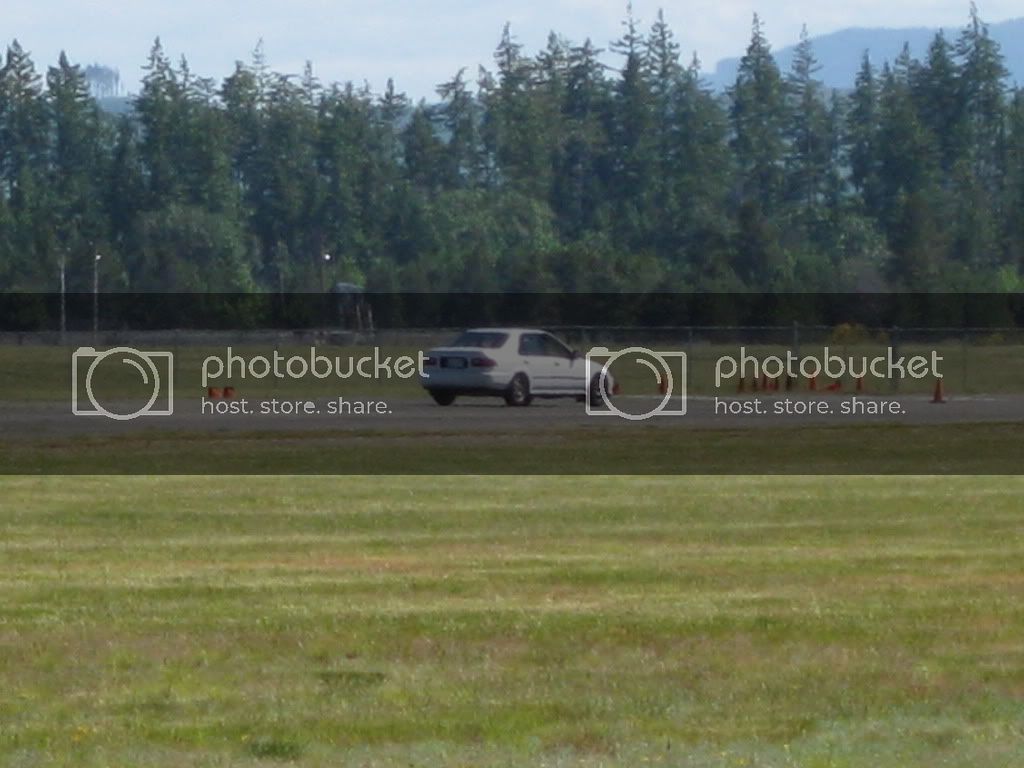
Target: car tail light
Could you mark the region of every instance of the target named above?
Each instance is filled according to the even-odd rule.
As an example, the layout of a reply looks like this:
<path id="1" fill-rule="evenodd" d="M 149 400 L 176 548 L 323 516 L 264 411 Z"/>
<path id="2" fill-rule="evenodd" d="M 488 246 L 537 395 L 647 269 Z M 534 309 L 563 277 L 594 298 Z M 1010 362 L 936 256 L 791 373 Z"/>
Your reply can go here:
<path id="1" fill-rule="evenodd" d="M 477 368 L 491 368 L 497 365 L 495 360 L 485 357 L 474 357 L 471 361 L 471 366 Z"/>

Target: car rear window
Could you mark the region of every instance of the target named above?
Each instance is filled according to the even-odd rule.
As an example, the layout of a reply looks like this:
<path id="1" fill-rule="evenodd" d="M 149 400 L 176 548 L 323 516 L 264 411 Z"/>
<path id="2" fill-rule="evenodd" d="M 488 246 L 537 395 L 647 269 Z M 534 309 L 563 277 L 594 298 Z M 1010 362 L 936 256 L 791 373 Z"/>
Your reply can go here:
<path id="1" fill-rule="evenodd" d="M 459 347 L 467 347 L 491 349 L 496 349 L 502 347 L 508 339 L 508 333 L 492 332 L 468 331 L 462 333 L 452 342 L 452 346 Z"/>

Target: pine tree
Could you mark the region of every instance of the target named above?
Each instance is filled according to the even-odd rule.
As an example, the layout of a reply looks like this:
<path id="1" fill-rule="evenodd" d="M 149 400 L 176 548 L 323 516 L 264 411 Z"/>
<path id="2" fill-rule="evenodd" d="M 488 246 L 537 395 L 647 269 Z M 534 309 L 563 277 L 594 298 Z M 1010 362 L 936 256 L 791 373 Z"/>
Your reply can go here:
<path id="1" fill-rule="evenodd" d="M 131 264 L 130 254 L 137 252 L 137 219 L 143 206 L 145 186 L 144 173 L 138 146 L 136 124 L 130 116 L 124 116 L 118 121 L 111 161 L 103 186 L 103 198 L 107 211 L 111 241 L 118 252 L 127 255 L 127 263 Z M 134 287 L 141 274 L 135 272 L 129 274 L 129 287 Z"/>
<path id="2" fill-rule="evenodd" d="M 603 226 L 609 204 L 607 190 L 612 183 L 608 129 L 611 110 L 611 95 L 600 58 L 602 52 L 588 39 L 581 45 L 569 49 L 565 104 L 563 108 L 564 136 L 553 170 L 554 179 L 551 202 L 564 237 L 575 240 L 586 232 Z"/>
<path id="3" fill-rule="evenodd" d="M 969 24 L 962 32 L 956 44 L 956 53 L 961 62 L 960 77 L 960 93 L 966 121 L 967 144 L 970 148 L 973 172 L 987 193 L 995 195 L 999 187 L 1004 147 L 1005 81 L 1008 75 L 998 43 L 989 36 L 987 25 L 980 19 L 976 5 L 972 1 Z"/>
<path id="4" fill-rule="evenodd" d="M 158 37 L 152 46 L 148 62 L 143 68 L 146 73 L 143 78 L 141 91 L 134 103 L 134 108 L 139 120 L 142 136 L 140 153 L 147 171 L 148 185 L 148 207 L 155 209 L 160 208 L 178 199 L 180 192 L 179 165 L 176 153 L 180 146 L 176 139 L 183 117 L 183 93 L 176 74 Z"/>
<path id="5" fill-rule="evenodd" d="M 533 68 L 530 62 L 522 56 L 521 47 L 511 33 L 510 26 L 506 24 L 494 56 L 497 67 L 497 77 L 491 81 L 486 74 L 482 79 L 482 97 L 484 142 L 496 170 L 496 179 L 519 192 L 538 198 L 546 197 L 550 186 L 550 159 L 547 153 L 546 131 L 543 122 L 543 104 L 541 98 L 532 88 Z"/>
<path id="6" fill-rule="evenodd" d="M 294 261 L 291 270 L 297 282 L 294 288 L 313 291 L 319 290 L 323 255 L 327 249 L 323 206 L 322 173 L 318 173 L 317 158 L 317 115 L 306 102 L 306 96 L 301 87 L 285 76 L 277 75 L 273 79 L 266 97 L 264 133 L 258 161 L 265 179 L 259 207 L 253 212 L 264 258 L 264 270 L 268 267 L 267 260 L 280 240 L 285 242 Z M 338 197 L 337 208 L 344 209 L 347 203 Z M 349 192 L 347 188 L 339 186 L 339 190 Z"/>
<path id="7" fill-rule="evenodd" d="M 880 96 L 880 175 L 882 190 L 879 216 L 881 227 L 886 234 L 892 251 L 892 259 L 888 269 L 890 278 L 901 287 L 914 290 L 928 290 L 942 266 L 947 248 L 942 223 L 944 218 L 940 213 L 941 197 L 934 139 L 921 123 L 912 96 L 910 83 L 915 66 L 906 47 L 891 69 L 887 64 L 883 69 Z"/>
<path id="8" fill-rule="evenodd" d="M 781 200 L 785 146 L 784 133 L 787 121 L 783 83 L 757 14 L 753 20 L 751 41 L 740 63 L 736 81 L 730 92 L 732 105 L 730 113 L 734 137 L 732 144 L 736 159 L 741 198 L 752 202 L 768 215 L 772 215 L 779 209 Z"/>
<path id="9" fill-rule="evenodd" d="M 538 53 L 533 68 L 533 95 L 532 99 L 535 124 L 540 135 L 540 160 L 545 168 L 547 188 L 543 192 L 543 197 L 552 211 L 557 210 L 557 198 L 559 182 L 557 170 L 565 151 L 570 132 L 569 122 L 565 110 L 570 79 L 570 45 L 566 40 L 552 32 L 548 37 L 546 47 Z"/>
<path id="10" fill-rule="evenodd" d="M 536 85 L 544 95 L 545 116 L 557 124 L 566 95 L 569 77 L 569 43 L 553 32 L 548 35 L 546 47 L 537 54 L 534 74 Z"/>
<path id="11" fill-rule="evenodd" d="M 963 124 L 964 111 L 957 69 L 952 57 L 952 47 L 940 30 L 929 47 L 927 59 L 923 66 L 915 68 L 910 86 L 923 128 L 929 131 L 938 154 L 937 163 L 944 174 L 951 174 L 957 161 L 966 151 Z"/>
<path id="12" fill-rule="evenodd" d="M 639 31 L 630 2 L 627 6 L 627 17 L 623 24 L 625 31 L 622 38 L 612 44 L 611 49 L 623 58 L 619 79 L 615 83 L 609 134 L 613 164 L 612 192 L 616 211 L 614 225 L 624 243 L 633 248 L 645 247 L 653 222 L 651 186 L 655 163 L 652 126 L 654 122 L 653 103 L 648 77 L 647 47 Z"/>
<path id="13" fill-rule="evenodd" d="M 450 188 L 465 188 L 475 186 L 479 180 L 482 164 L 477 103 L 467 87 L 464 67 L 450 80 L 439 85 L 436 90 L 442 101 L 440 115 L 447 138 L 444 168 L 445 184 Z"/>
<path id="14" fill-rule="evenodd" d="M 685 202 L 681 199 L 678 178 L 682 170 L 679 155 L 679 116 L 676 111 L 679 106 L 678 94 L 684 87 L 684 71 L 679 60 L 679 46 L 660 9 L 647 38 L 644 75 L 649 96 L 650 134 L 647 144 L 651 156 L 647 195 L 650 212 L 652 235 L 651 244 L 663 250 L 678 250 L 682 236 L 679 226 Z"/>
<path id="15" fill-rule="evenodd" d="M 713 284 L 728 268 L 731 227 L 727 214 L 733 172 L 728 143 L 728 116 L 710 89 L 701 81 L 699 60 L 695 56 L 683 75 L 673 96 L 671 130 L 670 134 L 674 147 L 669 154 L 674 164 L 671 170 L 672 196 L 679 211 L 677 219 L 662 225 L 675 229 L 665 244 L 668 260 L 678 278 L 701 285 L 707 281 Z"/>
<path id="16" fill-rule="evenodd" d="M 41 87 L 41 81 L 30 56 L 15 39 L 7 49 L 4 65 L 0 69 L 0 174 L 14 210 L 31 202 L 27 197 L 31 188 L 41 190 L 43 180 L 39 175 L 46 162 L 47 142 L 47 110 Z"/>
<path id="17" fill-rule="evenodd" d="M 240 195 L 234 179 L 232 164 L 234 152 L 232 126 L 226 112 L 218 106 L 216 86 L 209 78 L 191 77 L 182 78 L 182 116 L 184 123 L 180 129 L 183 141 L 177 153 L 185 199 L 191 204 L 215 213 L 224 213 L 236 218 Z M 182 59 L 182 70 L 187 69 L 187 63 Z"/>
<path id="18" fill-rule="evenodd" d="M 841 217 L 848 192 L 847 176 L 845 162 L 844 129 L 847 122 L 848 101 L 839 91 L 833 90 L 830 100 L 826 124 L 826 132 L 827 139 L 825 176 L 824 183 L 826 204 L 833 227 L 837 226 Z"/>
<path id="19" fill-rule="evenodd" d="M 436 133 L 431 111 L 423 101 L 413 110 L 410 120 L 402 132 L 401 137 L 406 178 L 417 188 L 424 191 L 433 191 L 443 184 L 444 145 Z"/>
<path id="20" fill-rule="evenodd" d="M 1005 209 L 1004 231 L 1007 244 L 1006 261 L 1019 275 L 1024 276 L 1024 90 L 1016 88 L 1009 109 L 1006 181 L 1005 185 L 1007 200 Z"/>
<path id="21" fill-rule="evenodd" d="M 822 84 L 814 76 L 821 69 L 814 55 L 812 45 L 805 26 L 801 32 L 800 41 L 795 52 L 791 71 L 786 78 L 789 118 L 786 133 L 788 149 L 786 160 L 787 178 L 787 197 L 797 212 L 797 218 L 809 233 L 822 216 L 822 207 L 826 197 L 830 159 L 829 121 L 825 104 Z"/>
<path id="22" fill-rule="evenodd" d="M 103 191 L 97 187 L 103 172 L 98 108 L 90 93 L 85 74 L 79 66 L 70 63 L 65 53 L 61 52 L 57 66 L 49 68 L 47 75 L 47 95 L 54 132 L 51 152 L 49 184 L 54 208 L 55 225 L 60 241 L 58 245 L 64 256 L 87 258 L 106 240 L 107 224 L 101 207 Z"/>
<path id="23" fill-rule="evenodd" d="M 844 131 L 847 157 L 850 171 L 850 180 L 865 211 L 872 216 L 880 215 L 883 202 L 880 176 L 881 172 L 880 119 L 879 95 L 874 71 L 869 54 L 865 51 L 856 79 L 854 89 L 850 97 L 850 108 Z"/>
<path id="24" fill-rule="evenodd" d="M 241 193 L 250 193 L 260 186 L 260 173 L 255 161 L 262 138 L 263 122 L 261 99 L 256 74 L 252 69 L 241 62 L 236 62 L 234 72 L 224 80 L 219 93 L 228 129 L 228 137 L 232 150 L 232 165 L 236 184 Z"/>
<path id="25" fill-rule="evenodd" d="M 879 150 L 881 190 L 879 213 L 886 227 L 901 218 L 900 207 L 910 195 L 919 195 L 933 188 L 938 183 L 933 138 L 921 123 L 910 91 L 910 54 L 905 50 L 892 68 L 885 64 L 882 73 L 879 100 Z"/>
<path id="26" fill-rule="evenodd" d="M 410 110 L 410 102 L 405 93 L 397 91 L 393 79 L 388 77 L 385 91 L 379 98 L 377 110 L 378 119 L 378 127 L 382 149 L 389 167 L 396 169 L 401 158 L 401 148 L 398 136 L 398 127 Z"/>
<path id="27" fill-rule="evenodd" d="M 0 198 L 6 198 L 6 211 L 4 215 L 8 229 L 5 239 L 13 262 L 10 272 L 30 284 L 42 280 L 47 287 L 52 287 L 56 261 L 53 252 L 52 201 L 47 176 L 49 126 L 47 105 L 41 89 L 41 81 L 30 56 L 15 39 L 8 48 L 3 65 L 0 69 Z"/>

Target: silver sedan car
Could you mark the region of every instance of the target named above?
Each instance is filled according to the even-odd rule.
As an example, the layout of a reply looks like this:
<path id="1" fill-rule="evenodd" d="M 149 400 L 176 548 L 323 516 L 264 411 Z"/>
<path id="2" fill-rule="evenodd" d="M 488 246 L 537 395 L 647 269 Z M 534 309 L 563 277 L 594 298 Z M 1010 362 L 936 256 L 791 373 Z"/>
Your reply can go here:
<path id="1" fill-rule="evenodd" d="M 464 331 L 449 345 L 432 349 L 426 355 L 421 384 L 439 405 L 449 406 L 461 395 L 503 397 L 509 406 L 527 406 L 535 398 L 571 397 L 598 405 L 601 401 L 601 365 L 591 369 L 585 357 L 545 330 L 525 328 L 477 328 Z M 610 376 L 605 376 L 604 385 L 608 393 L 616 386 Z"/>

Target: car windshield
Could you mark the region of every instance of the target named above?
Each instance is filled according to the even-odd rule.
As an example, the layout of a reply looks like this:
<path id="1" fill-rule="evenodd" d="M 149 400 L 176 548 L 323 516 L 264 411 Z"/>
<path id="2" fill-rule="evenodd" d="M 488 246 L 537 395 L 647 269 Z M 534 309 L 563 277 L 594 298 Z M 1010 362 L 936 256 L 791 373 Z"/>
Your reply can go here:
<path id="1" fill-rule="evenodd" d="M 499 332 L 471 331 L 466 331 L 461 334 L 452 342 L 452 346 L 457 347 L 468 347 L 475 348 L 496 349 L 504 346 L 508 338 L 508 334 Z"/>

